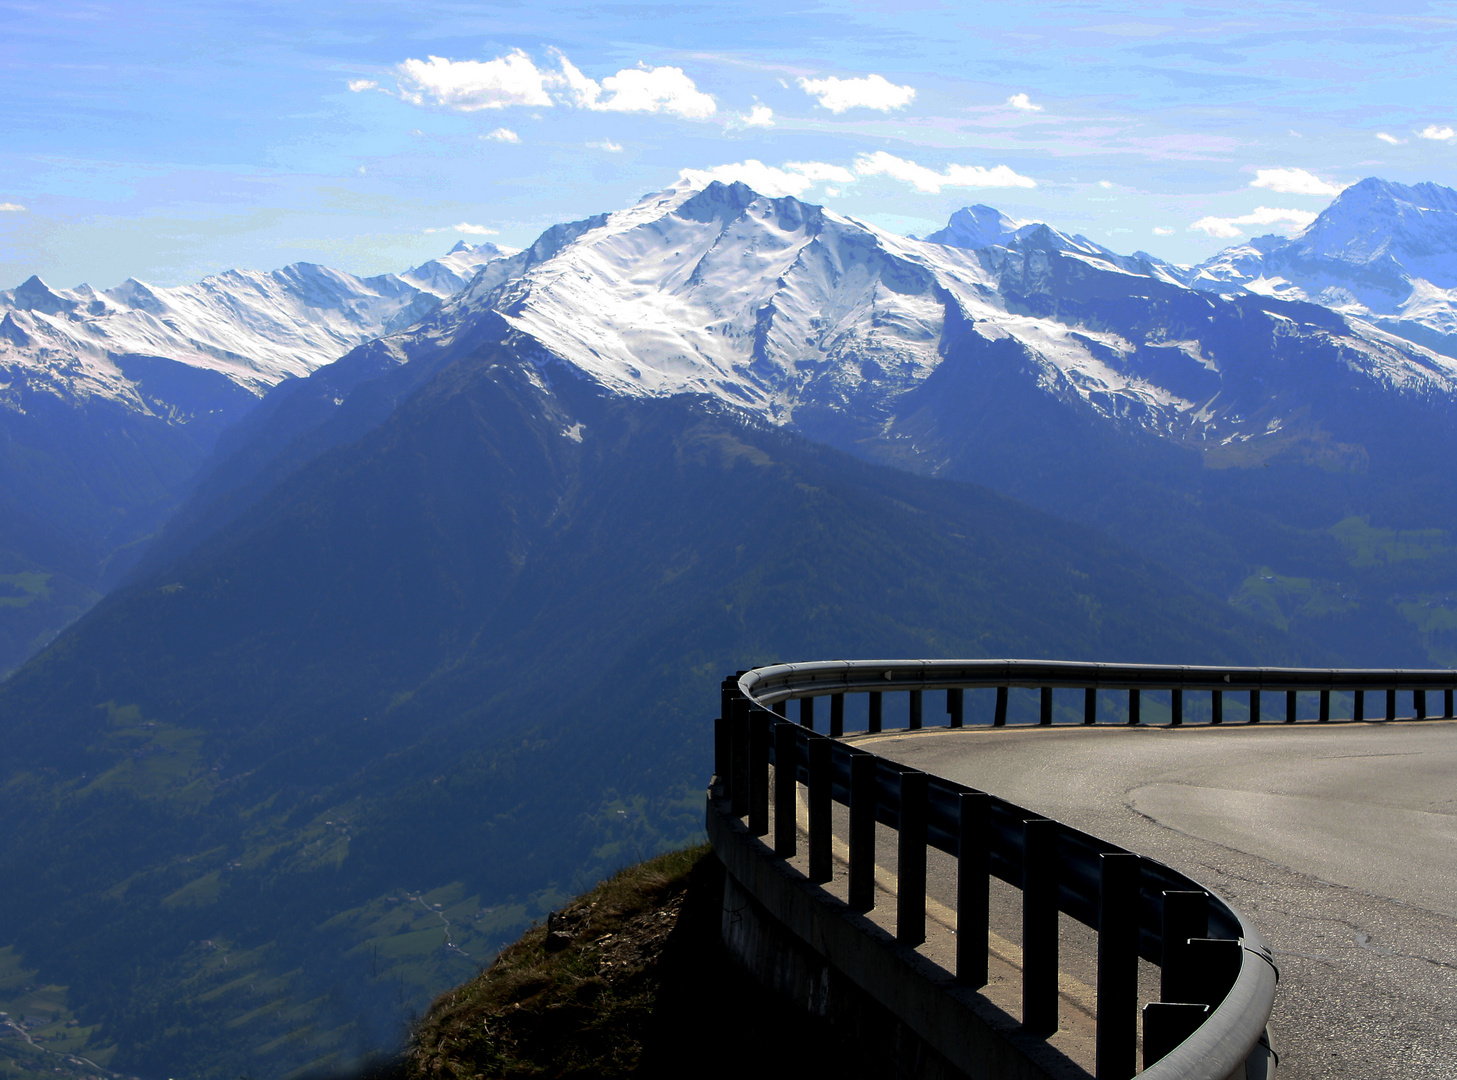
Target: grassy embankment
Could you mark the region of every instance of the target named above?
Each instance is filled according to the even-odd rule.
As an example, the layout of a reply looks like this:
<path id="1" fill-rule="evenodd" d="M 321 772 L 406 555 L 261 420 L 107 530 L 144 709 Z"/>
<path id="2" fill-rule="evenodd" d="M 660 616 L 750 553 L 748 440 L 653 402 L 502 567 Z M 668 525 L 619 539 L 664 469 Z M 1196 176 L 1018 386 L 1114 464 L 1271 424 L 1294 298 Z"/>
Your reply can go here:
<path id="1" fill-rule="evenodd" d="M 851 1077 L 862 1074 L 861 1063 L 816 1020 L 771 996 L 735 967 L 720 941 L 723 869 L 706 846 L 668 854 L 628 868 L 571 903 L 502 951 L 490 969 L 437 999 L 417 1028 L 402 1060 L 380 1080 L 471 1080 L 500 1077 L 763 1077 L 822 1074 Z"/>

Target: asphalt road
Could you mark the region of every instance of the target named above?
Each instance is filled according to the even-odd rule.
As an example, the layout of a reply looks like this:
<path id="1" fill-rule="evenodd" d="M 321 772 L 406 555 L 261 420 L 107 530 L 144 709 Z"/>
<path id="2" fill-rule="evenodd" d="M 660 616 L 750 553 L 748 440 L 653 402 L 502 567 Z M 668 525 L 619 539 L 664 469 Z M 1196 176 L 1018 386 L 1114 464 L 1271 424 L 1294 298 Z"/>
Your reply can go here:
<path id="1" fill-rule="evenodd" d="M 878 754 L 988 791 L 1156 858 L 1213 888 L 1252 919 L 1274 951 L 1281 974 L 1271 1025 L 1283 1080 L 1404 1077 L 1457 1078 L 1457 721 L 1245 725 L 1126 728 L 1121 726 L 937 730 L 856 739 Z"/>

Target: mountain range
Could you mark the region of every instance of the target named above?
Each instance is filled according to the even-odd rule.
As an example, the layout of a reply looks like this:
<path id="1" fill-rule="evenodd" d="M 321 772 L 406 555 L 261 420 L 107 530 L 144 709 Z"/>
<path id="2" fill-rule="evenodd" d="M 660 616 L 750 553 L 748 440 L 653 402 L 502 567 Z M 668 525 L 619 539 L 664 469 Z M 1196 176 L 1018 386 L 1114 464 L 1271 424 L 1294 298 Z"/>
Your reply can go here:
<path id="1" fill-rule="evenodd" d="M 461 244 L 445 256 L 406 272 L 363 279 L 314 264 L 297 264 L 269 273 L 233 270 L 190 286 L 157 289 L 131 279 L 105 292 L 88 287 L 54 291 L 36 277 L 0 294 L 0 674 L 11 670 L 116 582 L 141 544 L 174 510 L 223 431 L 250 411 L 278 382 L 307 375 L 364 341 L 412 324 L 464 285 L 479 267 L 510 254 L 489 244 L 472 247 Z"/>
<path id="2" fill-rule="evenodd" d="M 60 506 L 47 527 L 85 537 L 116 587 L 0 686 L 0 1011 L 43 1019 L 40 1058 L 0 1040 L 4 1068 L 160 1076 L 308 1075 L 390 1044 L 410 1010 L 469 972 L 524 923 L 612 866 L 697 834 L 717 678 L 736 667 L 803 656 L 1003 655 L 1194 663 L 1429 665 L 1457 660 L 1457 497 L 1450 471 L 1457 360 L 1358 313 L 1169 264 L 971 206 L 922 241 L 799 201 L 716 183 L 654 192 L 627 209 L 553 227 L 525 251 L 467 250 L 438 293 L 419 270 L 388 282 L 285 270 L 249 295 L 275 295 L 273 326 L 324 315 L 295 334 L 344 355 L 286 379 L 287 346 L 221 349 L 225 334 L 173 316 L 196 362 L 167 361 L 179 381 L 205 379 L 234 413 L 165 393 L 110 352 L 111 380 L 34 374 L 36 390 L 5 415 L 14 475 L 36 461 L 51 408 L 79 410 L 64 438 L 116 428 L 120 443 L 209 431 L 162 482 L 141 483 L 73 526 Z M 42 325 L 85 337 L 82 289 L 44 294 L 29 284 L 15 325 L 36 342 Z M 1380 230 L 1351 188 L 1308 230 Z M 175 311 L 232 311 L 225 288 L 197 288 Z M 12 342 L 12 370 L 43 372 L 43 352 Z M 74 452 L 69 476 L 96 486 Z"/>

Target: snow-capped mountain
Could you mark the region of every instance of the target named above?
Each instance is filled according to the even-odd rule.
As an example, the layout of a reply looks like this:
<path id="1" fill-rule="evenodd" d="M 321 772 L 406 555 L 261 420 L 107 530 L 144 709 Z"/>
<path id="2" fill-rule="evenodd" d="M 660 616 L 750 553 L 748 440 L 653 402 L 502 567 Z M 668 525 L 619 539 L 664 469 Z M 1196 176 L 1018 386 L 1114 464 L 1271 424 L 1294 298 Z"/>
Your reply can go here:
<path id="1" fill-rule="evenodd" d="M 1292 237 L 1266 235 L 1227 249 L 1187 273 L 1186 280 L 1197 288 L 1226 292 L 1235 289 L 1288 299 L 1313 301 L 1448 353 L 1457 353 L 1457 191 L 1431 182 L 1408 186 L 1369 177 L 1343 191 L 1310 226 Z"/>
<path id="2" fill-rule="evenodd" d="M 236 270 L 178 288 L 157 288 L 132 280 L 102 292 L 86 286 L 55 291 L 36 277 L 0 294 L 0 593 L 0 675 L 16 665 L 88 605 L 138 551 L 138 543 L 171 514 L 224 430 L 257 405 L 260 396 L 281 381 L 295 381 L 377 335 L 403 329 L 434 310 L 484 268 L 509 260 L 510 252 L 488 245 L 461 245 L 442 258 L 397 275 L 362 278 L 313 264 L 296 264 L 270 273 Z"/>
<path id="3" fill-rule="evenodd" d="M 415 323 L 466 284 L 482 266 L 512 254 L 488 243 L 472 248 L 461 243 L 447 255 L 405 272 L 365 278 L 305 262 L 269 272 L 232 270 L 187 286 L 160 289 L 132 279 L 103 292 L 86 285 L 56 291 L 34 276 L 15 289 L 0 292 L 0 369 L 9 385 L 0 396 L 0 407 L 19 408 L 23 392 L 44 392 L 80 401 L 98 397 L 126 403 L 136 410 L 184 420 L 187 408 L 149 391 L 142 369 L 155 381 L 158 361 L 217 374 L 256 397 L 285 378 L 305 375 L 369 339 Z"/>
<path id="4" fill-rule="evenodd" d="M 1457 363 L 1361 322 L 1349 322 L 1316 305 L 1293 305 L 1262 297 L 1225 298 L 1184 285 L 1172 266 L 1144 255 L 1126 257 L 1041 224 L 1017 224 L 983 206 L 961 212 L 932 240 L 909 239 L 795 199 L 763 197 L 742 184 L 683 185 L 650 195 L 626 210 L 572 226 L 544 250 L 499 264 L 411 332 L 365 347 L 369 353 L 387 349 L 395 360 L 464 355 L 487 331 L 544 366 L 565 365 L 612 392 L 631 395 L 703 394 L 841 445 L 892 432 L 915 392 L 948 362 L 979 365 L 988 377 L 1016 368 L 1045 394 L 1086 414 L 1209 449 L 1282 435 L 1318 385 L 1357 384 L 1418 398 L 1457 394 Z"/>

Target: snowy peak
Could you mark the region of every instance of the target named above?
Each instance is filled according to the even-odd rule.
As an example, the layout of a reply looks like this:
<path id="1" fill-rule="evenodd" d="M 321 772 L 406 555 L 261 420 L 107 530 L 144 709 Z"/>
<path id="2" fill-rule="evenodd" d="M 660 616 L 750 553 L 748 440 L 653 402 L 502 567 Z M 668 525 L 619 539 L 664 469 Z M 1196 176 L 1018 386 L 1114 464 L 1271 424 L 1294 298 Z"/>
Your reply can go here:
<path id="1" fill-rule="evenodd" d="M 971 207 L 943 232 L 973 243 L 996 236 L 1003 242 L 973 249 L 904 237 L 796 199 L 763 196 L 742 184 L 713 183 L 652 193 L 624 210 L 549 230 L 531 248 L 482 272 L 439 316 L 391 342 L 400 357 L 467 358 L 484 340 L 501 341 L 546 378 L 562 367 L 612 393 L 628 396 L 703 395 L 843 446 L 892 437 L 902 411 L 919 409 L 949 359 L 959 378 L 986 379 L 984 392 L 1000 393 L 1015 379 L 1077 411 L 1206 448 L 1275 436 L 1312 380 L 1360 378 L 1399 393 L 1451 396 L 1457 387 L 1457 366 L 1323 311 L 1219 299 L 1184 285 L 1179 269 L 1145 255 L 1125 256 L 1040 223 L 1017 224 L 987 208 Z"/>
<path id="2" fill-rule="evenodd" d="M 1346 188 L 1306 229 L 1292 237 L 1262 236 L 1226 250 L 1192 270 L 1186 278 L 1193 287 L 1218 291 L 1236 290 L 1320 303 L 1352 316 L 1369 320 L 1411 340 L 1457 355 L 1457 191 L 1434 183 L 1403 185 L 1372 177 Z"/>
<path id="3" fill-rule="evenodd" d="M 925 237 L 926 242 L 975 250 L 1002 248 L 1019 253 L 1064 254 L 1097 261 L 1122 272 L 1151 276 L 1169 283 L 1183 283 L 1177 268 L 1141 251 L 1129 256 L 1120 255 L 1080 235 L 1068 235 L 1043 222 L 1018 222 L 989 206 L 978 204 L 954 212 L 946 227 Z M 993 261 L 1001 262 L 999 257 L 993 256 Z"/>
<path id="4" fill-rule="evenodd" d="M 103 293 L 82 285 L 70 290 L 53 290 L 36 276 L 0 295 L 0 380 L 7 386 L 0 407 L 19 408 L 22 392 L 42 392 L 74 401 L 101 396 L 147 412 L 142 396 L 124 370 L 141 356 L 214 372 L 256 396 L 286 378 L 306 375 L 365 341 L 413 325 L 466 285 L 483 266 L 506 260 L 508 252 L 489 244 L 473 248 L 459 244 L 454 251 L 403 275 L 386 274 L 366 279 L 314 263 L 298 263 L 273 271 L 230 270 L 185 287 L 157 288 L 132 278 Z"/>
<path id="5" fill-rule="evenodd" d="M 978 204 L 955 211 L 945 227 L 924 237 L 926 241 L 948 246 L 975 249 L 997 246 L 1006 246 L 1017 234 L 1018 229 L 1027 223 L 1015 221 L 994 208 L 983 204 Z"/>
<path id="6" fill-rule="evenodd" d="M 34 275 L 8 294 L 0 294 L 8 297 L 12 306 L 18 309 L 29 311 L 37 311 L 54 315 L 73 310 L 76 306 L 75 302 L 64 298 L 48 288 L 38 276 Z"/>
<path id="7" fill-rule="evenodd" d="M 1291 258 L 1330 260 L 1355 267 L 1391 269 L 1408 279 L 1422 279 L 1444 288 L 1457 287 L 1457 191 L 1431 182 L 1407 186 L 1370 177 L 1343 191 L 1319 217 L 1287 246 Z"/>
<path id="8" fill-rule="evenodd" d="M 985 277 L 974 258 L 888 234 L 796 199 L 764 197 L 744 185 L 714 182 L 700 188 L 679 186 L 651 194 L 630 208 L 565 229 L 517 258 L 545 255 L 508 283 L 484 293 L 481 279 L 450 309 L 463 326 L 484 309 L 503 315 L 520 339 L 569 364 L 615 392 L 635 394 L 705 393 L 785 422 L 797 407 L 843 405 L 866 380 L 910 385 L 935 366 L 950 286 L 960 290 Z M 943 277 L 937 263 L 958 268 Z"/>
<path id="9" fill-rule="evenodd" d="M 489 242 L 473 246 L 460 241 L 443 257 L 432 260 L 399 275 L 400 280 L 422 291 L 443 299 L 450 297 L 461 291 L 486 264 L 509 258 L 517 253 L 516 249 L 502 248 Z"/>

